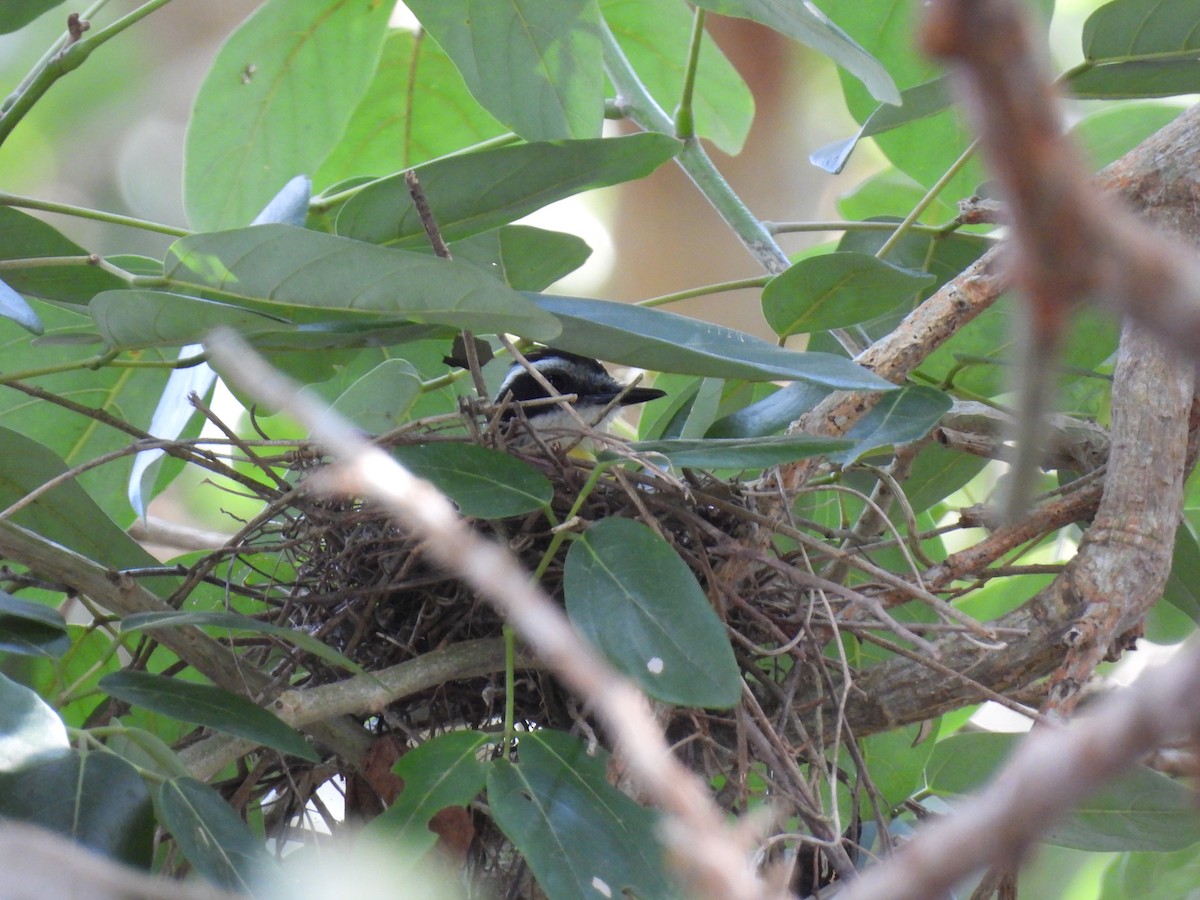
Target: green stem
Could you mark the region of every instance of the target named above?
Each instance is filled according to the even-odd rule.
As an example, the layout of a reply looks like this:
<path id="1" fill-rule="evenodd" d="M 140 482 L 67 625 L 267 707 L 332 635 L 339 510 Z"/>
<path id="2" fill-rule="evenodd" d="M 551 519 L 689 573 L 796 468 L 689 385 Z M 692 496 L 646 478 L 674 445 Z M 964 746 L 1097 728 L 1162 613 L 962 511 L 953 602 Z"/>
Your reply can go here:
<path id="1" fill-rule="evenodd" d="M 703 286 L 695 288 L 658 296 L 637 302 L 635 305 L 646 307 L 655 307 L 681 301 L 695 297 L 748 288 L 762 288 L 770 281 L 772 276 L 759 276 L 761 277 L 743 279 Z"/>
<path id="2" fill-rule="evenodd" d="M 25 370 L 12 373 L 0 374 L 0 384 L 6 384 L 16 381 L 23 381 L 60 373 L 85 369 L 97 369 L 111 363 L 118 356 L 118 351 L 110 351 L 84 360 L 79 360 L 38 368 Z"/>
<path id="3" fill-rule="evenodd" d="M 97 267 L 130 283 L 135 276 L 131 273 L 110 263 L 101 257 L 95 254 L 82 256 L 64 256 L 23 258 L 0 260 L 0 272 L 8 270 L 17 270 L 29 268 L 48 268 L 87 265 Z"/>
<path id="4" fill-rule="evenodd" d="M 77 68 L 99 47 L 131 26 L 172 0 L 148 0 L 144 4 L 105 28 L 64 47 L 50 56 L 19 93 L 9 99 L 8 106 L 0 116 L 0 145 L 4 142 L 16 126 L 58 79 Z"/>
<path id="5" fill-rule="evenodd" d="M 675 135 L 681 140 L 687 140 L 695 137 L 693 102 L 695 80 L 704 31 L 705 11 L 698 6 L 694 12 L 693 24 L 690 40 L 683 87 L 680 101 L 675 113 Z"/>
<path id="6" fill-rule="evenodd" d="M 819 232 L 852 232 L 893 231 L 898 227 L 896 222 L 873 221 L 823 220 L 813 221 L 781 222 L 767 221 L 762 224 L 773 234 Z M 908 227 L 908 231 L 935 237 L 944 237 L 956 231 L 961 227 L 960 223 L 952 221 L 943 225 L 931 225 L 913 224 Z M 999 240 L 992 235 L 974 235 L 985 240 L 992 241 Z"/>
<path id="7" fill-rule="evenodd" d="M 707 155 L 698 139 L 693 136 L 683 141 L 683 147 L 676 161 L 729 226 L 751 254 L 770 274 L 777 274 L 789 267 L 790 261 L 771 235 L 728 184 Z M 601 31 L 607 72 L 619 94 L 618 102 L 627 117 L 645 130 L 674 135 L 675 123 L 649 93 L 638 77 L 607 25 L 603 25 Z"/>
<path id="8" fill-rule="evenodd" d="M 8 206 L 56 213 L 74 217 L 140 229 L 178 237 L 188 236 L 192 233 L 188 230 L 127 216 L 60 203 L 45 201 L 4 192 L 0 192 L 0 206 Z"/>
<path id="9" fill-rule="evenodd" d="M 506 624 L 502 626 L 505 654 L 505 683 L 506 687 L 505 698 L 504 726 L 502 750 L 504 758 L 511 758 L 515 737 L 515 632 L 510 625 Z"/>
<path id="10" fill-rule="evenodd" d="M 5 100 L 0 106 L 0 115 L 4 114 L 37 77 L 37 76 L 66 45 L 69 39 L 69 33 L 64 31 L 50 46 L 17 87 Z M 98 0 L 92 6 L 79 15 L 82 21 L 89 21 L 108 4 L 109 0 Z"/>
<path id="11" fill-rule="evenodd" d="M 978 140 L 974 140 L 962 153 L 922 198 L 904 220 L 898 225 L 893 233 L 884 243 L 875 254 L 878 259 L 884 259 L 896 246 L 906 233 L 914 229 L 916 221 L 947 185 L 952 178 L 957 175 L 972 157 L 978 144 Z"/>

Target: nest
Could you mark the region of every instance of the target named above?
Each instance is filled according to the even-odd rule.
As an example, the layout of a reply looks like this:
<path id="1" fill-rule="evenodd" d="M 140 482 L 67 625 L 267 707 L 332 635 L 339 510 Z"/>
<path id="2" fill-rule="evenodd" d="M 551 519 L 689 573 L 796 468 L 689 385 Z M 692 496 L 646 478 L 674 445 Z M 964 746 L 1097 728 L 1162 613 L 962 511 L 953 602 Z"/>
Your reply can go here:
<path id="1" fill-rule="evenodd" d="M 833 592 L 815 574 L 844 564 L 843 536 L 814 524 L 758 512 L 765 498 L 778 506 L 779 494 L 773 487 L 689 474 L 682 480 L 652 465 L 606 467 L 597 477 L 596 464 L 533 442 L 505 448 L 545 475 L 554 487 L 552 510 L 561 527 L 579 528 L 613 516 L 639 520 L 661 535 L 690 567 L 728 628 L 734 651 L 754 697 L 748 710 L 669 709 L 662 712 L 665 729 L 684 761 L 712 783 L 725 785 L 716 799 L 733 813 L 745 811 L 752 801 L 751 779 L 767 777 L 771 794 L 781 797 L 813 796 L 813 787 L 838 768 L 824 758 L 820 734 L 810 734 L 792 702 L 800 684 L 832 683 L 823 648 L 841 627 L 880 629 L 881 604 L 864 602 L 869 583 Z M 503 623 L 492 607 L 429 561 L 426 548 L 367 502 L 301 490 L 285 493 L 225 551 L 252 566 L 265 550 L 287 562 L 267 575 L 272 620 L 303 629 L 369 671 L 379 671 L 462 641 L 501 636 Z M 418 695 L 403 697 L 369 721 L 371 728 L 410 747 L 436 734 L 467 728 L 497 730 L 504 713 L 504 678 L 497 675 L 448 681 Z M 517 726 L 564 730 L 609 743 L 582 706 L 545 671 L 517 672 L 514 701 Z M 515 518 L 475 521 L 473 526 L 512 549 L 531 571 L 541 564 L 554 535 L 551 521 L 540 511 Z M 476 816 L 476 858 L 490 879 L 508 888 L 527 875 L 487 817 Z M 312 685 L 344 679 L 348 673 L 322 659 L 289 648 L 280 663 L 277 648 L 262 653 L 275 655 L 274 673 L 281 683 Z M 395 443 L 447 440 L 497 442 L 495 433 L 474 428 L 475 417 L 464 413 L 460 434 L 410 432 Z M 561 601 L 566 541 L 540 577 L 543 590 Z M 325 464 L 308 456 L 291 463 L 302 484 Z M 301 782 L 294 769 L 268 782 L 276 792 Z M 293 791 L 287 809 L 302 810 L 311 791 Z M 797 787 L 798 762 L 810 762 L 808 786 Z M 799 831 L 803 825 L 792 821 L 785 830 Z M 857 790 L 854 774 L 844 778 Z"/>

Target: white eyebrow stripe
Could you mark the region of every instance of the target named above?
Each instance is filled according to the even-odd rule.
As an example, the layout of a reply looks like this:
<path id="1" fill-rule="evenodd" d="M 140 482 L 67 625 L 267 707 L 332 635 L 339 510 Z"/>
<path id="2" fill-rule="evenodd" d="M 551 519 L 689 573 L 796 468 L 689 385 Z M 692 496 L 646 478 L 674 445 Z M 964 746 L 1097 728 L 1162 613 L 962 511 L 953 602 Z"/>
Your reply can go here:
<path id="1" fill-rule="evenodd" d="M 572 362 L 559 357 L 552 356 L 529 361 L 530 365 L 543 375 L 557 374 L 571 374 L 573 367 Z M 514 381 L 522 376 L 532 377 L 523 364 L 517 362 L 512 365 L 497 392 L 496 399 L 501 400 L 511 388 Z"/>

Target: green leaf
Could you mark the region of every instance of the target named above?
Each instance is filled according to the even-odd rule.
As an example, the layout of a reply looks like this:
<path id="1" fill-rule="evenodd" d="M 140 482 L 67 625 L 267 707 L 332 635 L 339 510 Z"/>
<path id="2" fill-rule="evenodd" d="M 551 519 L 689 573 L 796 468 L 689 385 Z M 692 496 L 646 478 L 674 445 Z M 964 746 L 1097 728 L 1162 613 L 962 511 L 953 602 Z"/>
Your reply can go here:
<path id="1" fill-rule="evenodd" d="M 190 777 L 190 771 L 180 758 L 161 738 L 141 728 L 127 725 L 109 735 L 106 746 L 136 767 L 167 777 Z"/>
<path id="2" fill-rule="evenodd" d="M 367 674 L 362 667 L 309 633 L 297 629 L 265 622 L 235 613 L 219 611 L 165 611 L 140 613 L 128 616 L 121 621 L 121 629 L 123 633 L 147 629 L 201 626 L 271 635 L 331 664 L 359 675 Z"/>
<path id="3" fill-rule="evenodd" d="M 1155 852 L 1125 853 L 1115 856 L 1105 871 L 1098 900 L 1126 900 L 1132 896 L 1142 900 L 1200 900 L 1200 847 L 1193 846 L 1173 853 Z"/>
<path id="4" fill-rule="evenodd" d="M 33 266 L 4 269 L 4 281 L 20 294 L 75 304 L 86 304 L 98 292 L 125 287 L 122 279 L 93 265 L 82 263 L 68 266 Z M 0 260 L 64 257 L 86 257 L 90 252 L 71 241 L 51 226 L 32 216 L 8 206 L 0 206 Z"/>
<path id="5" fill-rule="evenodd" d="M 673 548 L 644 524 L 627 519 L 608 518 L 595 523 L 569 548 L 564 571 L 564 591 L 568 615 L 581 632 L 621 671 L 636 681 L 652 697 L 679 705 L 718 708 L 732 708 L 741 697 L 741 677 L 725 628 L 695 577 Z"/>
<path id="6" fill-rule="evenodd" d="M 287 320 L 230 304 L 169 292 L 137 289 L 109 291 L 99 294 L 89 306 L 89 311 L 100 333 L 111 348 L 123 350 L 159 346 L 179 346 L 200 342 L 214 327 L 227 326 L 248 338 L 258 333 L 274 331 L 287 326 Z"/>
<path id="7" fill-rule="evenodd" d="M 455 242 L 453 249 L 454 259 L 471 263 L 489 272 L 517 291 L 540 291 L 581 266 L 591 254 L 591 248 L 580 238 L 572 234 L 550 231 L 523 225 L 508 225 Z"/>
<path id="8" fill-rule="evenodd" d="M 419 375 L 412 365 L 400 358 L 385 361 L 360 378 L 337 398 L 331 408 L 342 415 L 364 432 L 377 435 L 385 433 L 397 427 L 407 420 L 407 414 L 420 392 L 421 382 Z"/>
<path id="9" fill-rule="evenodd" d="M 644 133 L 618 138 L 531 143 L 457 155 L 427 163 L 415 169 L 443 238 L 450 242 L 514 221 L 555 201 L 588 190 L 645 177 L 679 152 L 682 143 L 665 135 Z M 428 239 L 402 173 L 379 180 L 361 189 L 342 206 L 335 221 L 338 235 L 401 248 L 428 247 Z"/>
<path id="10" fill-rule="evenodd" d="M 59 657 L 71 646 L 65 621 L 60 613 L 46 605 L 17 598 L 0 590 L 0 651 L 21 655 L 48 657 Z"/>
<path id="11" fill-rule="evenodd" d="M 1141 98 L 1200 92 L 1200 71 L 1195 51 L 1200 48 L 1200 12 L 1190 0 L 1115 0 L 1100 7 L 1085 22 L 1082 34 L 1082 48 L 1087 64 L 1073 71 L 1066 83 L 1074 95 L 1085 98 Z"/>
<path id="12" fill-rule="evenodd" d="M 1083 118 L 1071 128 L 1071 134 L 1087 153 L 1094 169 L 1099 169 L 1115 161 L 1134 148 L 1138 144 L 1174 120 L 1183 111 L 1181 107 L 1159 103 L 1132 103 L 1099 110 Z"/>
<path id="13" fill-rule="evenodd" d="M 537 731 L 521 735 L 517 765 L 502 759 L 494 762 L 487 773 L 488 801 L 496 822 L 521 853 L 548 898 L 582 898 L 634 896 L 666 899 L 680 894 L 668 879 L 657 834 L 658 814 L 639 806 L 607 782 L 608 757 L 602 750 L 589 757 L 586 744 L 569 735 L 551 731 Z"/>
<path id="14" fill-rule="evenodd" d="M 72 750 L 57 758 L 41 762 L 19 771 L 0 773 L 0 817 L 27 822 L 54 831 L 98 853 L 139 869 L 147 869 L 151 861 L 154 830 L 153 809 L 149 792 L 142 778 L 130 764 L 112 753 L 96 751 L 83 754 Z"/>
<path id="15" fill-rule="evenodd" d="M 679 102 L 682 92 L 693 18 L 686 7 L 671 0 L 599 0 L 603 17 L 642 83 L 663 109 L 672 110 Z M 754 116 L 754 100 L 749 88 L 707 33 L 703 34 L 697 66 L 692 107 L 697 136 L 710 140 L 726 154 L 735 155 L 741 152 Z"/>
<path id="16" fill-rule="evenodd" d="M 1161 599 L 1147 618 L 1148 636 L 1153 634 L 1153 639 L 1161 640 L 1157 633 L 1161 624 L 1157 606 L 1166 605 L 1183 614 L 1194 625 L 1200 621 L 1200 546 L 1185 521 L 1176 530 L 1171 571 Z"/>
<path id="17" fill-rule="evenodd" d="M 476 3 L 471 0 L 414 0 L 406 5 L 454 62 L 473 96 L 494 116 L 526 140 L 599 137 L 603 118 L 604 88 L 600 16 L 595 0 L 508 0 L 496 3 Z"/>
<path id="18" fill-rule="evenodd" d="M 744 438 L 763 437 L 781 432 L 804 413 L 811 409 L 830 392 L 824 389 L 802 382 L 794 382 L 714 422 L 706 434 L 710 438 Z"/>
<path id="19" fill-rule="evenodd" d="M 1136 60 L 1084 68 L 1073 73 L 1064 83 L 1067 88 L 1076 99 L 1143 99 L 1190 94 L 1200 92 L 1200 66 L 1193 58 L 1181 60 Z"/>
<path id="20" fill-rule="evenodd" d="M 374 78 L 345 129 L 342 138 L 314 176 L 314 183 L 323 188 L 357 175 L 383 175 L 453 152 L 504 133 L 505 128 L 473 99 L 451 61 L 435 42 L 423 34 L 420 39 L 410 30 L 393 30 L 388 34 Z"/>
<path id="21" fill-rule="evenodd" d="M 282 225 L 266 225 L 185 238 L 171 246 L 166 267 L 167 276 L 178 285 L 191 284 L 206 288 L 226 300 L 299 323 L 369 319 L 372 323 L 405 321 L 465 328 L 481 333 L 509 332 L 536 339 L 550 339 L 557 335 L 556 323 L 522 297 L 473 266 Z"/>
<path id="22" fill-rule="evenodd" d="M 143 427 L 149 424 L 149 416 L 168 378 L 165 369 L 138 369 L 85 366 L 82 362 L 95 356 L 100 346 L 48 347 L 30 339 L 27 333 L 0 321 L 0 355 L 5 373 L 13 374 L 24 369 L 60 364 L 67 370 L 38 379 L 36 384 L 45 390 Z M 0 390 L 0 424 L 49 448 L 71 468 L 130 445 L 128 433 L 99 425 L 97 421 L 28 396 L 14 389 Z M 82 473 L 77 480 L 122 526 L 132 521 L 134 515 L 126 500 L 126 488 L 132 465 L 132 455 Z M 91 331 L 90 320 L 79 312 L 34 300 L 32 304 L 46 326 L 48 337 L 74 333 L 84 324 Z M 139 358 L 148 362 L 165 358 L 161 350 L 144 351 Z M 12 496 L 1 502 L 5 507 L 18 497 Z M 106 564 L 121 564 L 116 559 L 105 559 Z M 68 368 L 73 361 L 81 363 L 77 369 Z M 5 460 L 13 459 L 5 449 Z"/>
<path id="23" fill-rule="evenodd" d="M 164 825 L 196 870 L 213 884 L 251 894 L 257 877 L 270 862 L 262 843 L 233 810 L 212 788 L 191 778 L 173 778 L 160 785 L 157 790 L 158 805 Z"/>
<path id="24" fill-rule="evenodd" d="M 1014 340 L 1014 307 L 1010 304 L 1002 302 L 994 305 L 966 325 L 949 341 L 928 357 L 922 366 L 922 373 L 942 381 L 954 370 L 953 386 L 991 398 L 1011 388 L 1011 372 L 1004 364 L 1009 360 Z M 1055 373 L 1062 384 L 1070 384 L 1108 359 L 1116 350 L 1119 328 L 1116 320 L 1098 310 L 1081 309 L 1074 316 Z"/>
<path id="25" fill-rule="evenodd" d="M 918 454 L 903 485 L 905 498 L 915 513 L 926 510 L 967 484 L 988 464 L 989 459 L 948 449 L 936 443 L 932 443 Z"/>
<path id="26" fill-rule="evenodd" d="M 60 756 L 68 750 L 69 744 L 65 728 L 58 714 L 33 691 L 0 674 L 0 772 L 9 772 L 51 758 Z"/>
<path id="27" fill-rule="evenodd" d="M 1043 840 L 1055 845 L 1093 851 L 1146 850 L 1165 851 L 1178 850 L 1200 841 L 1200 823 L 1195 812 L 1194 795 L 1188 787 L 1148 768 L 1139 766 L 1107 784 L 1076 807 L 1043 835 Z M 941 796 L 964 794 L 978 789 L 999 767 L 1022 736 L 996 733 L 958 734 L 938 742 L 928 764 L 927 781 L 930 789 Z"/>
<path id="28" fill-rule="evenodd" d="M 853 440 L 798 434 L 765 437 L 714 439 L 643 441 L 634 443 L 630 446 L 638 452 L 665 456 L 672 466 L 705 469 L 761 469 L 815 456 L 828 455 L 854 446 Z"/>
<path id="29" fill-rule="evenodd" d="M 60 4 L 63 0 L 0 0 L 0 33 L 9 33 L 17 31 L 33 20 Z"/>
<path id="30" fill-rule="evenodd" d="M 901 91 L 901 106 L 882 103 L 869 115 L 855 134 L 824 146 L 809 154 L 809 159 L 812 164 L 832 174 L 837 174 L 842 171 L 849 157 L 862 139 L 886 132 L 911 122 L 933 115 L 949 106 L 951 100 L 945 76 L 941 76 Z"/>
<path id="31" fill-rule="evenodd" d="M 463 515 L 474 518 L 491 519 L 521 515 L 544 507 L 553 498 L 553 487 L 545 476 L 521 460 L 508 454 L 471 444 L 451 443 L 437 443 L 393 448 L 392 453 L 404 466 L 420 477 L 430 481 L 458 505 Z"/>
<path id="32" fill-rule="evenodd" d="M 293 176 L 312 173 L 337 143 L 353 111 L 366 90 L 378 62 L 391 9 L 388 3 L 366 3 L 349 0 L 270 0 L 244 22 L 221 48 L 197 95 L 186 137 L 184 191 L 189 222 L 201 232 L 246 224 Z"/>
<path id="33" fill-rule="evenodd" d="M 468 806 L 484 788 L 488 765 L 479 758 L 481 749 L 494 741 L 494 737 L 475 731 L 456 731 L 433 737 L 404 754 L 393 768 L 394 773 L 404 780 L 404 789 L 391 807 L 367 826 L 365 833 L 402 844 L 410 853 L 421 854 L 434 846 L 437 837 L 428 827 L 430 819 L 442 809 L 452 806 Z"/>
<path id="34" fill-rule="evenodd" d="M 896 393 L 884 395 L 878 404 L 847 433 L 846 437 L 856 442 L 852 449 L 834 458 L 845 465 L 880 447 L 903 444 L 923 438 L 952 407 L 952 400 L 948 394 L 931 387 L 908 385 Z"/>
<path id="35" fill-rule="evenodd" d="M 1083 26 L 1082 47 L 1085 59 L 1094 62 L 1109 60 L 1125 60 L 1162 55 L 1168 53 L 1200 49 L 1200 10 L 1189 0 L 1114 0 L 1103 5 L 1090 15 Z"/>
<path id="36" fill-rule="evenodd" d="M 924 773 L 927 762 L 936 747 L 935 740 L 929 739 L 916 743 L 925 724 L 918 724 L 873 735 L 861 740 L 860 752 L 874 788 L 884 803 L 884 814 L 898 808 L 924 784 Z M 863 796 L 861 809 L 864 819 L 873 818 L 872 801 L 869 796 Z"/>
<path id="37" fill-rule="evenodd" d="M 790 0 L 702 0 L 697 5 L 722 15 L 751 19 L 766 25 L 822 53 L 859 79 L 877 100 L 898 105 L 901 100 L 896 84 L 880 62 L 811 3 L 797 3 Z"/>
<path id="38" fill-rule="evenodd" d="M 799 333 L 811 333 L 860 323 L 881 315 L 907 301 L 935 280 L 931 274 L 896 267 L 869 254 L 840 251 L 803 259 L 769 282 L 763 292 L 762 301 L 764 315 L 771 326 L 781 337 Z"/>
<path id="39" fill-rule="evenodd" d="M 321 758 L 302 737 L 270 712 L 242 697 L 220 688 L 139 671 L 122 671 L 107 675 L 99 681 L 99 687 L 115 698 L 157 713 L 231 734 L 313 762 Z"/>
<path id="40" fill-rule="evenodd" d="M 117 526 L 75 480 L 69 480 L 42 495 L 12 516 L 12 522 L 46 539 L 51 540 L 114 569 L 153 567 L 159 563 Z M 0 457 L 6 461 L 0 469 L 0 506 L 5 508 L 23 498 L 30 492 L 66 471 L 66 467 L 49 448 L 10 429 L 0 427 Z"/>
<path id="41" fill-rule="evenodd" d="M 535 304 L 558 318 L 563 330 L 553 342 L 557 348 L 622 364 L 661 371 L 754 381 L 781 379 L 802 381 L 837 389 L 891 391 L 896 386 L 848 360 L 824 353 L 803 353 L 787 350 L 737 331 L 660 310 L 607 301 L 534 294 Z"/>
<path id="42" fill-rule="evenodd" d="M 932 82 L 942 74 L 941 68 L 917 49 L 912 38 L 920 24 L 921 5 L 904 0 L 816 0 L 817 4 L 886 69 L 902 92 Z M 973 140 L 955 109 L 944 110 L 874 136 L 873 140 L 890 162 L 927 190 L 940 180 Z M 872 97 L 857 80 L 842 71 L 841 82 L 848 110 L 857 122 L 865 123 L 878 108 L 878 101 L 890 98 Z M 971 195 L 986 176 L 979 160 L 972 160 L 943 186 L 942 195 L 952 200 Z"/>

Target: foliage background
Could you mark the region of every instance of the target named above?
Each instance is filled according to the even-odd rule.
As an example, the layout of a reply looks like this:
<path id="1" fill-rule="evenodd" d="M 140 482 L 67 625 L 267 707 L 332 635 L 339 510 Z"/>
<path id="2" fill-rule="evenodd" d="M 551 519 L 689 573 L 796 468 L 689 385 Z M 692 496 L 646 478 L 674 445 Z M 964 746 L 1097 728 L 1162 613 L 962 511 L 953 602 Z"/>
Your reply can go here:
<path id="1" fill-rule="evenodd" d="M 3 146 L 5 191 L 171 223 L 184 222 L 182 191 L 184 130 L 195 90 L 210 63 L 215 46 L 258 4 L 225 2 L 198 5 L 170 4 L 87 61 L 84 71 L 52 89 Z M 853 131 L 853 121 L 841 108 L 835 69 L 823 58 L 755 27 L 714 21 L 714 31 L 754 84 L 758 110 L 746 151 L 734 160 L 715 155 L 735 187 L 763 220 L 837 219 L 836 198 L 865 184 L 857 209 L 877 214 L 880 198 L 902 216 L 922 192 L 910 184 L 897 186 L 872 176 L 885 162 L 869 145 L 858 150 L 846 172 L 835 178 L 819 173 L 802 160 L 807 153 Z M 639 183 L 606 190 L 595 202 L 610 222 L 615 265 L 604 281 L 583 282 L 590 296 L 637 299 L 762 273 L 673 167 L 667 165 Z M 1189 851 L 1147 859 L 1048 847 L 1023 882 L 1023 896 L 1117 896 L 1114 886 L 1142 867 L 1195 865 Z M 102 254 L 137 253 L 162 259 L 169 238 L 48 213 L 47 219 L 84 247 Z M 1113 111 L 1106 104 L 1104 114 L 1115 118 L 1088 122 L 1098 160 L 1107 162 L 1172 114 L 1142 107 Z M 5 38 L 5 82 L 14 85 L 60 30 L 58 11 Z M 754 293 L 728 293 L 680 309 L 758 334 L 769 335 Z M 953 127 L 954 113 L 942 113 L 942 124 L 924 123 L 911 138 L 913 152 L 934 178 L 952 161 L 953 148 L 936 129 Z M 1076 62 L 1079 32 L 1090 5 L 1059 3 L 1052 28 L 1063 70 Z M 227 518 L 213 514 L 211 494 L 182 478 L 172 490 L 168 501 L 208 527 L 226 528 Z M 984 174 L 977 170 L 961 175 L 931 209 L 927 222 L 950 219 L 949 202 L 979 186 Z M 133 517 L 116 502 L 124 475 L 118 473 L 100 488 L 100 476 L 82 482 L 106 497 L 105 510 L 123 526 Z M 1104 420 L 1103 401 L 1085 381 L 1067 386 L 1067 403 Z M 1158 636 L 1178 640 L 1192 627 L 1178 615 L 1182 600 L 1157 617 Z M 162 386 L 148 381 L 143 393 L 123 395 L 131 419 L 148 411 Z M 97 383 L 90 372 L 76 384 L 62 381 L 54 389 L 84 400 Z M 991 369 L 970 384 L 970 388 L 994 396 L 1004 388 Z M 990 485 L 988 472 L 950 505 L 984 498 Z M 57 449 L 70 465 L 106 448 L 92 445 Z M 817 239 L 805 236 L 789 238 L 786 248 L 794 254 Z M 1089 367 L 1105 365 L 1106 353 L 1073 361 Z M 21 409 L 10 410 L 5 424 L 21 431 Z M 1105 348 L 1094 336 L 1105 332 L 1099 324 L 1080 343 Z M 1063 883 L 1064 872 L 1077 867 L 1080 874 L 1070 887 Z M 851 108 L 868 103 L 851 84 Z M 1085 116 L 1094 104 L 1077 104 L 1071 114 Z M 998 338 L 990 332 L 981 339 L 989 352 Z M 885 37 L 900 40 L 904 29 L 897 28 Z M 10 348 L 26 338 L 14 331 Z M 826 5 L 840 22 L 836 2 Z M 863 4 L 864 17 L 880 15 Z M 905 149 L 892 146 L 893 159 Z"/>

